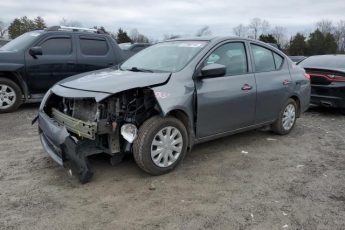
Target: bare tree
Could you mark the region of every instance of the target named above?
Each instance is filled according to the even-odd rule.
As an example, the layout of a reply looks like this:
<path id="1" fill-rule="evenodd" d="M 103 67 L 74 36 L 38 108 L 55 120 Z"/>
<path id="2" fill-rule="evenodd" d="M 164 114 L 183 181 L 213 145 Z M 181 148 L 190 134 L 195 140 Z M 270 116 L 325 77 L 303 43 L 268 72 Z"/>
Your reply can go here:
<path id="1" fill-rule="evenodd" d="M 329 33 L 333 33 L 334 29 L 334 27 L 332 21 L 326 19 L 322 19 L 322 20 L 317 22 L 316 24 L 316 28 L 320 30 L 322 34 Z"/>
<path id="2" fill-rule="evenodd" d="M 65 18 L 62 18 L 60 21 L 60 25 L 62 26 L 77 27 L 81 27 L 83 26 L 81 22 L 77 21 L 70 21 Z"/>
<path id="3" fill-rule="evenodd" d="M 268 22 L 268 21 L 260 19 L 261 18 L 253 18 L 248 26 L 249 30 L 250 30 L 251 36 L 252 37 L 255 39 L 259 39 L 257 38 L 262 34 L 267 34 L 268 30 L 269 32 L 270 25 Z"/>
<path id="4" fill-rule="evenodd" d="M 203 27 L 197 31 L 196 35 L 197 37 L 208 36 L 212 35 L 212 33 L 209 27 L 210 26 L 205 26 Z"/>
<path id="5" fill-rule="evenodd" d="M 243 25 L 244 24 L 239 24 L 239 25 L 233 28 L 233 31 L 236 36 L 241 37 L 246 37 L 247 35 L 248 29 L 249 28 Z"/>
<path id="6" fill-rule="evenodd" d="M 258 37 L 261 24 L 261 19 L 259 18 L 255 18 L 253 19 L 252 19 L 248 27 L 249 28 L 252 35 L 254 39 L 257 39 Z"/>
<path id="7" fill-rule="evenodd" d="M 316 23 L 316 28 L 320 30 L 323 34 L 329 33 L 333 33 L 334 29 L 334 27 L 332 21 L 325 19 L 322 20 Z"/>
<path id="8" fill-rule="evenodd" d="M 2 21 L 0 21 L 0 38 L 3 38 L 6 33 L 8 30 L 8 28 L 6 24 Z"/>
<path id="9" fill-rule="evenodd" d="M 345 22 L 344 20 L 340 20 L 337 24 L 337 25 L 334 29 L 334 34 L 333 34 L 336 40 L 338 47 L 338 51 L 343 52 L 345 51 Z"/>
<path id="10" fill-rule="evenodd" d="M 281 46 L 282 46 L 284 42 L 285 43 L 286 40 L 285 37 L 286 28 L 285 28 L 281 26 L 275 26 L 272 30 L 271 32 L 272 36 L 276 39 L 278 44 Z"/>
<path id="11" fill-rule="evenodd" d="M 164 34 L 163 37 L 163 41 L 172 39 L 181 38 L 181 35 L 171 34 Z"/>
<path id="12" fill-rule="evenodd" d="M 262 19 L 260 28 L 261 30 L 261 34 L 265 34 L 265 36 L 268 32 L 270 28 L 270 25 L 268 21 L 264 20 L 263 21 Z"/>

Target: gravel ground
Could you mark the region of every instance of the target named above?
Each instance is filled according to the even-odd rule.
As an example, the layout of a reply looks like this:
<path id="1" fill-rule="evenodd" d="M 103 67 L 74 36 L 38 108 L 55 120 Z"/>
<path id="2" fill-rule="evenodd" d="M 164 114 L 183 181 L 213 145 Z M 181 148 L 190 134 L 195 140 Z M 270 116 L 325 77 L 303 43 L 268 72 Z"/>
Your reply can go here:
<path id="1" fill-rule="evenodd" d="M 269 132 L 253 131 L 240 134 L 196 146 L 186 157 L 182 164 L 173 172 L 164 176 L 154 177 L 147 175 L 136 166 L 133 157 L 129 156 L 119 166 L 111 166 L 105 156 L 98 156 L 91 159 L 95 174 L 91 183 L 82 185 L 75 179 L 68 176 L 66 171 L 53 162 L 43 151 L 36 132 L 37 127 L 30 124 L 37 110 L 37 105 L 26 105 L 13 114 L 0 114 L 0 229 L 167 229 L 341 229 L 345 229 L 345 117 L 335 111 L 315 109 L 306 113 L 299 119 L 295 128 L 289 136 L 277 136 Z"/>

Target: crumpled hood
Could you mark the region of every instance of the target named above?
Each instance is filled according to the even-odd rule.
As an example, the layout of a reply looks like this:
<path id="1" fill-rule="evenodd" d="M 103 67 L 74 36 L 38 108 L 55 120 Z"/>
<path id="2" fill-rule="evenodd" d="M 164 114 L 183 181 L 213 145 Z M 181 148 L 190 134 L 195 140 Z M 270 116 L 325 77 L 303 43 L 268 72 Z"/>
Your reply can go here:
<path id="1" fill-rule="evenodd" d="M 58 83 L 59 85 L 70 88 L 89 91 L 110 93 L 112 94 L 130 89 L 149 86 L 161 84 L 167 82 L 171 74 L 172 73 L 150 73 L 115 70 L 110 68 L 76 75 L 63 80 Z"/>

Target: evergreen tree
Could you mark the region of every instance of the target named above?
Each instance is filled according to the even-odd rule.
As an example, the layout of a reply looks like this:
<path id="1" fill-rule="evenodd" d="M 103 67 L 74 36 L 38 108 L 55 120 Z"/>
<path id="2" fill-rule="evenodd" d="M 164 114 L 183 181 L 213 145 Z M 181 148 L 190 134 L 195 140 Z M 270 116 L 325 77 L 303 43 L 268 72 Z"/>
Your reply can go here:
<path id="1" fill-rule="evenodd" d="M 35 26 L 37 30 L 41 30 L 46 28 L 47 27 L 45 22 L 43 18 L 39 16 L 38 17 L 34 19 Z"/>
<path id="2" fill-rule="evenodd" d="M 128 35 L 126 31 L 125 31 L 121 28 L 120 27 L 117 33 L 117 41 L 120 45 L 120 43 L 125 43 L 132 42 Z"/>
<path id="3" fill-rule="evenodd" d="M 301 56 L 306 55 L 307 49 L 306 37 L 303 35 L 299 33 L 297 33 L 290 41 L 289 48 L 288 46 L 288 51 L 289 55 L 294 56 Z"/>
<path id="4" fill-rule="evenodd" d="M 329 33 L 323 33 L 318 29 L 316 30 L 310 34 L 308 42 L 308 54 L 311 55 L 316 55 L 331 54 L 336 53 L 337 48 L 337 44 L 335 39 L 333 35 Z"/>
<path id="5" fill-rule="evenodd" d="M 259 40 L 267 43 L 272 43 L 277 44 L 277 40 L 274 38 L 272 34 L 266 34 L 268 35 L 261 34 L 259 38 Z"/>
<path id="6" fill-rule="evenodd" d="M 40 27 L 44 25 L 43 24 L 46 25 L 41 17 L 37 17 L 40 18 L 36 21 L 37 18 L 34 20 L 29 19 L 29 18 L 25 16 L 19 19 L 17 17 L 10 25 L 8 29 L 8 31 L 11 39 L 12 38 L 13 39 L 27 32 L 32 31 L 38 29 L 36 23 L 39 22 L 39 24 L 38 24 Z"/>

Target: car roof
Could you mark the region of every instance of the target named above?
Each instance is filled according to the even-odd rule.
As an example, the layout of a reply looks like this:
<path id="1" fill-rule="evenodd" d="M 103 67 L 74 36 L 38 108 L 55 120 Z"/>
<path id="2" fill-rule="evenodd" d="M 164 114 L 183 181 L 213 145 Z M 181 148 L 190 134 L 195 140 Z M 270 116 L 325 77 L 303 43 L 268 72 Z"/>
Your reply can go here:
<path id="1" fill-rule="evenodd" d="M 267 43 L 257 40 L 249 38 L 246 38 L 234 36 L 210 36 L 208 37 L 194 37 L 180 38 L 165 40 L 168 41 L 204 41 L 219 42 L 227 40 L 240 40 L 253 42 L 263 44 L 268 47 L 273 47 Z M 274 46 L 273 48 L 275 48 Z"/>

